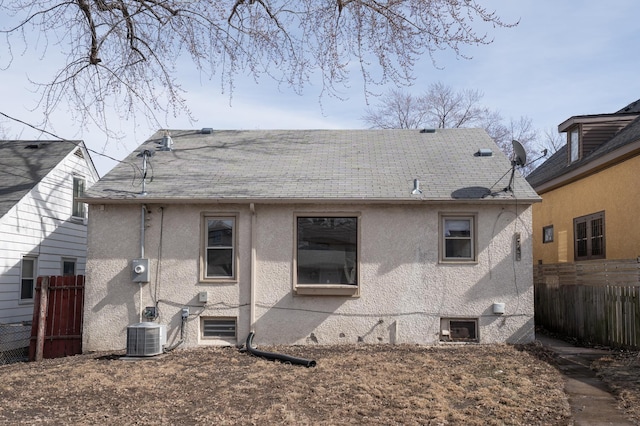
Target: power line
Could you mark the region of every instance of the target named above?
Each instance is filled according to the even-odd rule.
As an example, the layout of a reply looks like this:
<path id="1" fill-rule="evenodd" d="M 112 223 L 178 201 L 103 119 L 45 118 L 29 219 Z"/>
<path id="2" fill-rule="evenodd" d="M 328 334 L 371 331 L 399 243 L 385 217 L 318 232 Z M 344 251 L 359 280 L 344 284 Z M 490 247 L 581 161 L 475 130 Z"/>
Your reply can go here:
<path id="1" fill-rule="evenodd" d="M 19 123 L 29 127 L 35 130 L 49 135 L 63 142 L 71 143 L 77 146 L 77 144 L 73 141 L 59 136 L 53 133 L 43 129 L 37 127 L 31 124 L 17 118 L 8 115 L 0 110 L 0 115 L 1 115 L 11 120 Z M 85 148 L 90 152 L 97 155 L 107 158 L 114 161 L 118 163 L 124 163 L 124 162 L 108 155 L 99 152 L 89 148 L 85 144 Z"/>

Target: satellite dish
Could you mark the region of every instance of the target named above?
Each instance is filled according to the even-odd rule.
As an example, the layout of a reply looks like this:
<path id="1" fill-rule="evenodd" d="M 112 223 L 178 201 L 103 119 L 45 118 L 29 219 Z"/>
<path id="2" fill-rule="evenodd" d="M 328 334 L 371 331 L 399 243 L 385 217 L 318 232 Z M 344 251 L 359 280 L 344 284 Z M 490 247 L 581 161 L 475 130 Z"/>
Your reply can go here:
<path id="1" fill-rule="evenodd" d="M 526 152 L 523 146 L 516 140 L 512 140 L 513 151 L 513 155 L 511 175 L 508 186 L 503 190 L 506 192 L 513 192 L 513 187 L 515 172 L 516 167 L 523 167 L 526 163 Z"/>
<path id="2" fill-rule="evenodd" d="M 526 152 L 524 148 L 521 143 L 516 140 L 512 140 L 513 152 L 514 157 L 513 161 L 515 166 L 521 167 L 525 165 L 527 160 L 526 156 Z"/>

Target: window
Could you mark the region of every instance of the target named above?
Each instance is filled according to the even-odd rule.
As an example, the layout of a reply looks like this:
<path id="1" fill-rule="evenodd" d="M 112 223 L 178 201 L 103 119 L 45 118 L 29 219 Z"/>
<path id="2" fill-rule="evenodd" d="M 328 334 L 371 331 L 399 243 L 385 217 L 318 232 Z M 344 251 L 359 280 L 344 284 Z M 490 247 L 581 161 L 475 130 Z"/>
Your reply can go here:
<path id="1" fill-rule="evenodd" d="M 83 196 L 84 192 L 85 184 L 85 179 L 78 177 L 73 177 L 73 196 L 72 217 L 76 218 L 80 218 L 84 219 L 85 215 L 85 204 L 77 200 L 78 198 Z"/>
<path id="2" fill-rule="evenodd" d="M 441 244 L 441 261 L 475 261 L 475 216 L 441 216 L 441 223 L 442 237 Z"/>
<path id="3" fill-rule="evenodd" d="M 201 338 L 206 339 L 236 340 L 236 335 L 237 321 L 235 317 L 201 317 Z"/>
<path id="4" fill-rule="evenodd" d="M 576 128 L 569 133 L 570 160 L 571 164 L 579 159 L 579 130 Z"/>
<path id="5" fill-rule="evenodd" d="M 444 318 L 441 318 L 441 326 L 440 341 L 447 342 L 478 342 L 477 319 Z"/>
<path id="6" fill-rule="evenodd" d="M 296 270 L 296 293 L 301 294 L 321 294 L 352 295 L 357 293 L 358 285 L 358 217 L 326 216 L 321 217 L 297 216 L 296 221 L 297 233 L 295 258 Z M 314 291 L 314 289 L 325 289 L 321 291 Z"/>
<path id="7" fill-rule="evenodd" d="M 235 229 L 236 217 L 218 217 L 204 216 L 203 224 L 204 230 L 203 276 L 203 280 L 212 279 L 235 279 L 236 261 L 235 262 L 236 252 L 235 248 L 236 242 Z"/>
<path id="8" fill-rule="evenodd" d="M 593 214 L 580 217 L 574 219 L 574 256 L 575 260 L 580 260 L 601 259 L 605 258 L 605 234 L 604 211 Z"/>
<path id="9" fill-rule="evenodd" d="M 74 259 L 63 258 L 62 261 L 62 276 L 75 276 L 76 274 L 76 260 Z"/>
<path id="10" fill-rule="evenodd" d="M 23 257 L 21 264 L 21 281 L 20 300 L 32 300 L 34 297 L 34 292 L 36 277 L 36 258 L 30 257 Z"/>
<path id="11" fill-rule="evenodd" d="M 543 227 L 543 243 L 548 243 L 553 242 L 554 238 L 554 230 L 553 225 L 551 225 Z"/>

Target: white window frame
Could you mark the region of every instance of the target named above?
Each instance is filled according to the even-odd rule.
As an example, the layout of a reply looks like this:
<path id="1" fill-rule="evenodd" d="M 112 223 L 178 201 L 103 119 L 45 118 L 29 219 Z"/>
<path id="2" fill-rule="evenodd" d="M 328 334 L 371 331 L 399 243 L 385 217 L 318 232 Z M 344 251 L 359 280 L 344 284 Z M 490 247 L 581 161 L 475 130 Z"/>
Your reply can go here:
<path id="1" fill-rule="evenodd" d="M 439 219 L 439 236 L 439 261 L 442 263 L 473 263 L 477 262 L 477 214 L 473 213 L 441 213 Z M 469 257 L 447 257 L 447 242 L 454 240 L 468 240 L 470 243 L 470 250 L 471 252 Z M 470 233 L 469 237 L 453 237 L 445 235 L 447 227 L 447 221 L 469 221 L 470 227 Z"/>
<path id="2" fill-rule="evenodd" d="M 569 143 L 569 164 L 579 160 L 580 156 L 580 135 L 579 128 L 575 127 L 568 133 Z"/>
<path id="3" fill-rule="evenodd" d="M 20 290 L 20 301 L 24 303 L 25 302 L 33 302 L 35 295 L 35 290 L 38 273 L 37 270 L 37 257 L 33 256 L 23 256 L 21 260 L 20 267 Z M 23 280 L 31 280 L 32 287 L 31 292 L 31 298 L 23 297 Z M 33 262 L 32 267 L 32 276 L 26 276 L 25 274 L 24 261 L 29 261 Z"/>
<path id="4" fill-rule="evenodd" d="M 72 276 L 75 276 L 77 273 L 77 259 L 73 258 L 69 258 L 63 257 L 61 260 L 61 268 L 60 272 L 61 276 L 65 276 L 65 271 L 64 269 L 65 263 L 72 263 L 74 266 L 73 271 L 74 269 Z"/>
<path id="5" fill-rule="evenodd" d="M 77 198 L 83 196 L 86 184 L 86 179 L 80 176 L 73 176 L 73 186 L 72 193 L 73 197 L 72 204 L 72 218 L 84 220 L 86 216 L 86 204 L 82 202 L 77 201 Z"/>
<path id="6" fill-rule="evenodd" d="M 358 297 L 360 294 L 360 286 L 361 280 L 360 276 L 361 266 L 361 231 L 362 221 L 360 212 L 317 212 L 295 212 L 293 223 L 293 264 L 292 273 L 293 289 L 294 295 L 309 296 L 319 295 L 336 296 L 343 296 Z M 299 218 L 352 218 L 356 220 L 356 242 L 355 269 L 354 284 L 306 284 L 298 283 L 298 222 Z"/>
<path id="7" fill-rule="evenodd" d="M 217 283 L 226 282 L 237 282 L 238 266 L 237 236 L 238 214 L 222 213 L 203 213 L 201 221 L 201 234 L 200 279 L 201 282 Z M 208 228 L 209 220 L 232 221 L 232 229 L 231 246 L 208 246 Z M 231 250 L 231 266 L 232 270 L 230 275 L 208 275 L 208 256 L 209 250 Z"/>

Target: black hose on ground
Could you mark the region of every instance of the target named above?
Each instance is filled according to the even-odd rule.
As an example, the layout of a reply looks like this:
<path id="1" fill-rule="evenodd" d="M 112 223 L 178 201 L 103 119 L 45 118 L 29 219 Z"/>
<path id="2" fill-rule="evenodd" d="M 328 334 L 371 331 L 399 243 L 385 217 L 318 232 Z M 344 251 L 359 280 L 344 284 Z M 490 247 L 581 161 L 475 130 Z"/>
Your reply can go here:
<path id="1" fill-rule="evenodd" d="M 317 363 L 313 360 L 310 360 L 272 352 L 268 352 L 259 350 L 253 347 L 252 343 L 254 332 L 250 332 L 247 338 L 246 343 L 246 348 L 252 355 L 264 358 L 270 360 L 277 360 L 282 362 L 287 363 L 298 365 L 303 365 L 306 367 L 315 367 Z"/>

